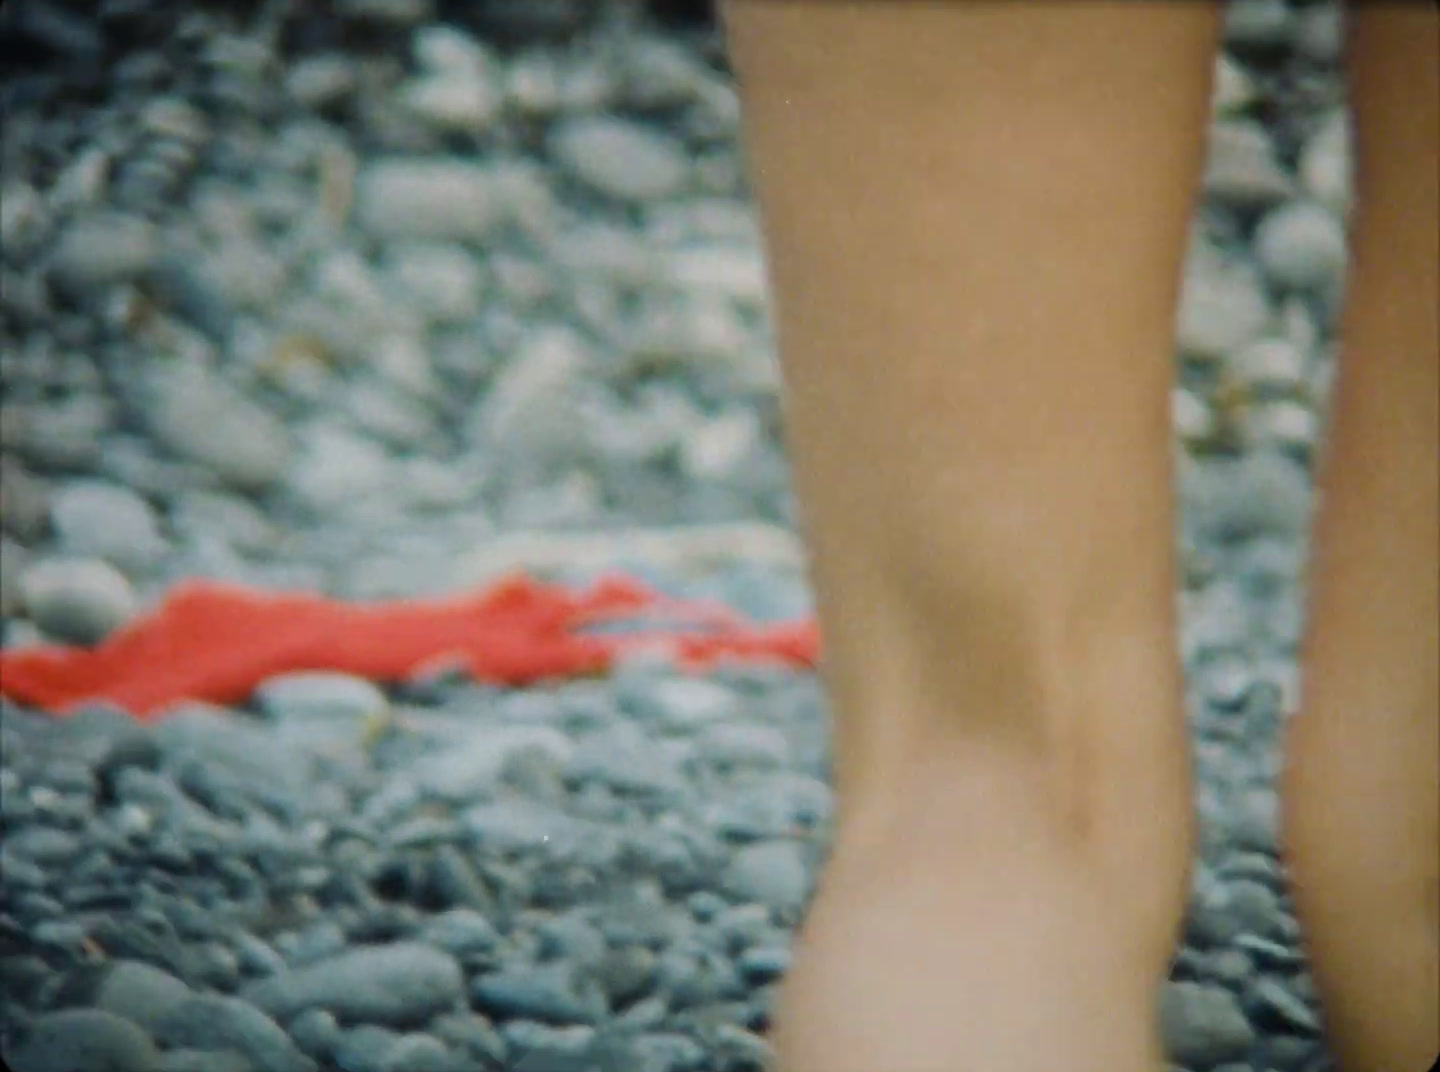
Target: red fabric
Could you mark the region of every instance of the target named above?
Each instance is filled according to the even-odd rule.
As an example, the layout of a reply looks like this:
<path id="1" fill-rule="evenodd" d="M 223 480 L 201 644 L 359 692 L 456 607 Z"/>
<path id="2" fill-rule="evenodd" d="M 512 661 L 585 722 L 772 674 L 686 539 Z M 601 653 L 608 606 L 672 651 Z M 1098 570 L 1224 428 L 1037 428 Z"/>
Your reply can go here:
<path id="1" fill-rule="evenodd" d="M 819 655 L 819 631 L 809 619 L 762 628 L 714 604 L 672 601 L 633 579 L 611 576 L 576 594 L 517 575 L 478 593 L 445 600 L 348 604 L 309 594 L 265 593 L 223 583 L 192 581 L 178 585 L 156 611 L 135 621 L 92 649 L 53 647 L 0 651 L 0 692 L 14 701 L 62 715 L 95 700 L 117 705 L 140 718 L 154 718 L 186 699 L 227 705 L 243 701 L 265 678 L 285 672 L 311 670 L 340 671 L 381 682 L 400 681 L 436 664 L 459 663 L 477 680 L 512 685 L 603 671 L 618 657 L 639 649 L 664 648 L 688 668 L 702 668 L 720 657 L 777 659 L 795 665 L 814 666 Z M 659 629 L 616 635 L 584 634 L 585 625 L 669 611 L 707 628 L 698 634 Z"/>

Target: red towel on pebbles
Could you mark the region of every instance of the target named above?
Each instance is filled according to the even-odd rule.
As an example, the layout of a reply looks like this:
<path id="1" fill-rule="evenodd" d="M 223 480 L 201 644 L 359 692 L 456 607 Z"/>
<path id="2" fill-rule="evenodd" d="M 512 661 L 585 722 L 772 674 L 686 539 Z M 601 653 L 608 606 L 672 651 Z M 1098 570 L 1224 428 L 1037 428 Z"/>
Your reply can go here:
<path id="1" fill-rule="evenodd" d="M 478 593 L 442 600 L 349 604 L 310 594 L 260 592 L 229 584 L 193 580 L 177 586 L 155 612 L 138 619 L 93 648 L 47 647 L 0 651 L 0 695 L 61 715 L 93 701 L 114 704 L 141 718 L 154 718 L 184 701 L 240 703 L 267 677 L 291 671 L 336 670 L 380 682 L 399 682 L 441 665 L 460 665 L 478 681 L 514 685 L 605 671 L 617 658 L 636 650 L 666 649 L 687 669 L 703 668 L 718 658 L 769 658 L 799 666 L 814 666 L 818 657 L 819 633 L 810 620 L 761 627 L 716 604 L 672 600 L 631 579 L 610 575 L 578 594 L 517 575 Z M 690 634 L 668 628 L 609 635 L 582 632 L 584 627 L 629 618 L 671 613 L 705 629 Z"/>

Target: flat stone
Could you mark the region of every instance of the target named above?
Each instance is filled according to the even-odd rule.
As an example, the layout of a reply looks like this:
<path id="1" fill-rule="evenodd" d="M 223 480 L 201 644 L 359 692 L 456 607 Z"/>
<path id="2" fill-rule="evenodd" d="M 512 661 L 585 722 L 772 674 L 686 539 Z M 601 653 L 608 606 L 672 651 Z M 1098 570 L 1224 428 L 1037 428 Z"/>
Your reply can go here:
<path id="1" fill-rule="evenodd" d="M 493 192 L 491 176 L 485 168 L 459 160 L 388 158 L 368 163 L 356 178 L 355 209 L 362 224 L 380 238 L 401 239 L 474 241 L 486 237 L 499 220 L 499 206 Z"/>
<path id="2" fill-rule="evenodd" d="M 607 116 L 582 116 L 563 121 L 550 135 L 550 149 L 553 155 L 581 181 L 608 196 L 627 201 L 648 201 L 668 198 L 680 192 L 687 178 L 688 164 L 680 146 L 669 136 L 628 121 Z"/>
<path id="3" fill-rule="evenodd" d="M 284 1018 L 311 1007 L 327 1008 L 340 1020 L 402 1026 L 423 1022 L 433 1015 L 450 1009 L 464 995 L 461 970 L 453 958 L 428 946 L 407 941 L 389 945 L 353 950 L 285 974 L 256 982 L 243 991 L 246 998 L 272 1015 Z"/>
<path id="4" fill-rule="evenodd" d="M 1249 120 L 1229 119 L 1214 124 L 1210 127 L 1202 186 L 1204 193 L 1222 203 L 1240 207 L 1252 208 L 1276 203 L 1294 195 L 1295 183 L 1276 158 L 1270 137 L 1262 125 Z"/>
<path id="5" fill-rule="evenodd" d="M 148 502 L 128 488 L 102 480 L 75 480 L 57 487 L 51 497 L 51 520 L 56 534 L 69 552 L 77 556 L 102 558 L 122 569 L 142 570 L 155 564 L 168 551 L 168 543 L 160 533 L 157 516 Z"/>
<path id="6" fill-rule="evenodd" d="M 153 434 L 168 448 L 184 458 L 208 468 L 226 482 L 248 491 L 267 488 L 286 473 L 293 449 L 289 429 L 280 420 L 200 364 L 183 362 L 156 371 L 149 383 L 151 394 L 144 414 Z"/>
<path id="7" fill-rule="evenodd" d="M 480 977 L 472 987 L 471 994 L 476 1005 L 491 1016 L 512 1019 L 524 1019 L 552 1025 L 596 1023 L 607 1011 L 603 995 L 594 983 L 577 978 L 573 965 L 558 962 L 503 971 Z"/>
<path id="8" fill-rule="evenodd" d="M 1265 1014 L 1279 1021 L 1288 1031 L 1301 1033 L 1310 1037 L 1319 1037 L 1323 1030 L 1321 1020 L 1314 1010 L 1292 991 L 1275 978 L 1260 977 L 1249 990 L 1249 997 Z"/>
<path id="9" fill-rule="evenodd" d="M 725 888 L 733 897 L 764 904 L 782 911 L 796 911 L 802 907 L 809 893 L 810 877 L 799 843 L 788 839 L 777 839 L 748 845 L 737 850 L 722 879 Z"/>
<path id="10" fill-rule="evenodd" d="M 50 263 L 54 279 L 64 289 L 77 293 L 135 278 L 147 269 L 159 254 L 159 243 L 155 227 L 144 219 L 115 213 L 96 213 L 79 219 L 67 226 L 56 244 Z"/>
<path id="11" fill-rule="evenodd" d="M 1166 984 L 1162 993 L 1160 1014 L 1162 1034 L 1169 1053 L 1187 1067 L 1206 1068 L 1228 1061 L 1246 1057 L 1256 1039 L 1256 1033 L 1245 1017 L 1238 1001 L 1231 993 L 1220 988 L 1197 983 L 1172 981 Z"/>
<path id="12" fill-rule="evenodd" d="M 96 1008 L 124 1018 L 152 1032 L 195 994 L 186 983 L 171 974 L 145 962 L 123 959 L 114 962 L 98 989 L 94 1001 Z"/>
<path id="13" fill-rule="evenodd" d="M 138 611 L 138 600 L 128 580 L 112 566 L 100 560 L 63 558 L 42 561 L 31 565 L 20 579 L 20 599 L 28 615 L 45 633 L 59 641 L 77 644 L 94 644 L 129 622 Z"/>
<path id="14" fill-rule="evenodd" d="M 4 1053 L 5 1064 L 13 1072 L 159 1072 L 159 1055 L 149 1036 L 140 1028 L 127 1020 L 103 1011 L 77 1009 L 46 1013 L 35 1018 L 22 1043 Z"/>
<path id="15" fill-rule="evenodd" d="M 315 1072 L 317 1064 L 300 1051 L 281 1028 L 258 1008 L 238 998 L 202 995 L 172 1007 L 156 1026 L 155 1037 L 167 1046 L 214 1049 L 231 1049 L 246 1056 L 258 1072 Z"/>
<path id="16" fill-rule="evenodd" d="M 1298 201 L 1289 203 L 1266 215 L 1257 228 L 1255 235 L 1256 256 L 1269 279 L 1278 286 L 1294 290 L 1334 293 L 1341 284 L 1347 261 L 1347 244 L 1342 223 L 1331 210 L 1313 202 Z"/>
<path id="17" fill-rule="evenodd" d="M 263 712 L 274 719 L 306 719 L 315 718 L 360 721 L 388 711 L 388 700 L 380 689 L 365 679 L 338 672 L 307 671 L 273 675 L 256 688 L 255 698 Z"/>

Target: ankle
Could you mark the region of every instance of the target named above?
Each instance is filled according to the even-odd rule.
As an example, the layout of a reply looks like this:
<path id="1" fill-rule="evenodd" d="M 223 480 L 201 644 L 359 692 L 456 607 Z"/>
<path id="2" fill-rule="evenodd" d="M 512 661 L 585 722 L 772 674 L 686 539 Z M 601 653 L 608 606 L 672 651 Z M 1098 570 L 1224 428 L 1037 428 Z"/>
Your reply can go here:
<path id="1" fill-rule="evenodd" d="M 796 961 L 780 995 L 775 1040 L 781 1072 L 941 1072 L 978 1067 L 1033 1072 L 1053 1068 L 1059 1054 L 1074 1072 L 1154 1072 L 1164 1064 L 1154 1005 L 1157 980 L 1151 967 L 1137 962 L 1119 939 L 1124 926 L 1089 872 L 1053 851 L 1044 832 L 1013 821 L 1003 837 L 934 841 L 941 831 L 927 828 L 867 850 L 837 848 L 798 939 Z"/>
<path id="2" fill-rule="evenodd" d="M 962 852 L 965 865 L 981 876 L 1017 868 L 1064 869 L 1091 884 L 1115 919 L 1116 939 L 1160 981 L 1172 962 L 1188 901 L 1195 828 L 1187 754 L 1177 742 L 1178 763 L 1167 752 L 1136 757 L 1129 771 L 1095 763 L 1095 753 L 1081 748 L 1030 756 L 984 746 L 937 742 L 893 777 L 872 780 L 863 792 L 841 793 L 833 861 L 856 861 L 844 872 L 860 883 L 868 867 L 874 886 L 883 887 L 893 867 L 874 860 Z M 1184 730 L 1181 713 L 1156 711 L 1157 722 L 1171 716 Z"/>

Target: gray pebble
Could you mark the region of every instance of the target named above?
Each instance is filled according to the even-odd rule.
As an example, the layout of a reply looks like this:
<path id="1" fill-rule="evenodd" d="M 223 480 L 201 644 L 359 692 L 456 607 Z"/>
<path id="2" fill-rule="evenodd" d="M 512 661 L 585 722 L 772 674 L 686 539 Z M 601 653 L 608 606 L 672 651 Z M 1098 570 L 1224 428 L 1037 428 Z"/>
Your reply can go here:
<path id="1" fill-rule="evenodd" d="M 286 91 L 304 108 L 319 109 L 336 104 L 351 94 L 357 85 L 357 71 L 347 56 L 330 53 L 301 58 L 291 64 L 285 78 Z"/>
<path id="2" fill-rule="evenodd" d="M 394 158 L 376 160 L 364 166 L 356 181 L 356 210 L 362 225 L 379 237 L 393 239 L 446 240 L 474 241 L 485 238 L 499 221 L 500 207 L 492 189 L 492 178 L 485 169 L 461 160 L 439 160 L 423 158 Z"/>
<path id="3" fill-rule="evenodd" d="M 392 478 L 391 459 L 383 447 L 371 440 L 328 422 L 309 426 L 301 438 L 301 447 L 290 469 L 288 480 L 290 490 L 310 509 L 322 513 L 328 513 L 369 500 L 388 486 Z"/>
<path id="4" fill-rule="evenodd" d="M 341 1044 L 343 1033 L 334 1015 L 324 1009 L 312 1008 L 299 1014 L 288 1024 L 288 1033 L 297 1046 L 306 1054 L 321 1063 L 330 1061 L 337 1047 Z"/>
<path id="5" fill-rule="evenodd" d="M 67 831 L 44 826 L 33 826 L 5 832 L 5 849 L 43 866 L 53 867 L 63 864 L 75 856 L 86 847 L 78 836 Z"/>
<path id="6" fill-rule="evenodd" d="M 573 964 L 555 963 L 505 970 L 478 978 L 471 989 L 471 996 L 478 1008 L 490 1015 L 510 1019 L 526 1019 L 548 1024 L 593 1024 L 607 1012 L 604 996 L 592 980 L 578 978 Z"/>
<path id="7" fill-rule="evenodd" d="M 252 975 L 266 975 L 285 970 L 286 963 L 283 957 L 275 950 L 271 944 L 256 936 L 245 932 L 238 932 L 233 939 L 234 947 L 242 970 Z"/>
<path id="8" fill-rule="evenodd" d="M 44 536 L 49 524 L 49 491 L 45 484 L 32 474 L 9 454 L 0 455 L 0 530 L 25 543 L 33 542 Z M 8 421 L 10 417 L 4 416 L 0 420 Z M 0 429 L 0 436 L 6 434 Z"/>
<path id="9" fill-rule="evenodd" d="M 479 724 L 451 742 L 445 750 L 419 760 L 411 769 L 410 776 L 429 792 L 457 799 L 466 799 L 493 789 L 505 768 L 516 756 L 526 752 L 541 752 L 562 766 L 569 762 L 576 746 L 566 735 L 551 727 L 541 726 L 485 725 Z"/>
<path id="10" fill-rule="evenodd" d="M 102 457 L 106 433 L 110 431 L 114 416 L 114 406 L 110 400 L 95 394 L 74 394 L 67 398 L 51 402 L 36 402 L 23 407 L 7 407 L 0 422 L 0 435 L 40 470 L 92 471 L 98 463 L 109 460 Z M 44 485 L 33 481 L 31 486 L 15 488 L 11 494 L 28 497 L 32 503 L 40 495 L 49 494 Z M 23 510 L 28 504 L 22 499 L 15 509 Z"/>
<path id="11" fill-rule="evenodd" d="M 1255 786 L 1238 795 L 1233 804 L 1227 827 L 1236 845 L 1242 848 L 1266 851 L 1274 850 L 1278 842 L 1279 820 L 1279 799 L 1275 790 L 1267 786 Z"/>
<path id="12" fill-rule="evenodd" d="M 451 323 L 468 320 L 479 312 L 484 294 L 479 264 L 463 249 L 455 245 L 411 243 L 392 252 L 391 271 L 414 305 L 436 323 Z"/>
<path id="13" fill-rule="evenodd" d="M 635 1072 L 699 1072 L 705 1067 L 706 1055 L 704 1048 L 697 1042 L 686 1035 L 670 1032 L 645 1033 L 633 1041 L 634 1063 L 629 1066 Z"/>
<path id="14" fill-rule="evenodd" d="M 1285 289 L 1330 294 L 1338 290 L 1343 279 L 1347 256 L 1347 243 L 1341 222 L 1331 210 L 1313 202 L 1300 201 L 1287 204 L 1266 215 L 1257 228 L 1255 236 L 1256 255 L 1268 278 L 1277 286 Z"/>
<path id="15" fill-rule="evenodd" d="M 51 519 L 55 532 L 67 551 L 78 557 L 95 557 L 104 559 L 124 570 L 144 570 L 154 565 L 167 552 L 168 544 L 160 533 L 157 517 L 150 504 L 129 488 L 99 480 L 78 480 L 59 485 L 51 494 Z"/>
<path id="16" fill-rule="evenodd" d="M 98 989 L 94 999 L 95 1006 L 102 1010 L 125 1018 L 152 1033 L 173 1014 L 176 1008 L 185 1004 L 194 994 L 189 986 L 171 974 L 147 963 L 124 959 L 114 962 Z"/>
<path id="17" fill-rule="evenodd" d="M 1319 1017 L 1304 1001 L 1277 979 L 1266 977 L 1259 977 L 1249 991 L 1248 996 L 1255 1006 L 1269 1016 L 1279 1020 L 1289 1032 L 1299 1032 L 1312 1037 L 1318 1037 L 1322 1032 L 1322 1025 Z"/>
<path id="18" fill-rule="evenodd" d="M 722 878 L 723 886 L 733 896 L 744 901 L 755 901 L 785 912 L 797 911 L 803 906 L 810 892 L 810 877 L 802 849 L 798 842 L 786 838 L 749 844 L 737 850 Z"/>
<path id="19" fill-rule="evenodd" d="M 604 957 L 607 947 L 606 941 L 598 929 L 585 919 L 571 912 L 540 920 L 535 932 L 540 941 L 539 947 L 540 955 L 546 960 L 566 960 L 584 969 L 592 968 Z"/>
<path id="20" fill-rule="evenodd" d="M 1255 967 L 1250 958 L 1240 949 L 1222 949 L 1206 960 L 1206 968 L 1210 976 L 1217 982 L 1228 987 L 1237 989 L 1254 976 Z"/>
<path id="21" fill-rule="evenodd" d="M 573 778 L 597 780 L 622 791 L 675 791 L 683 784 L 680 771 L 634 726 L 622 723 L 608 729 L 590 733 L 581 738 L 570 761 L 568 771 Z"/>
<path id="22" fill-rule="evenodd" d="M 544 1072 L 590 1072 L 589 1058 L 596 1035 L 595 1029 L 587 1025 L 558 1026 L 527 1020 L 517 1020 L 501 1026 L 501 1032 L 520 1069 L 535 1069 Z"/>
<path id="23" fill-rule="evenodd" d="M 494 122 L 501 109 L 502 95 L 497 85 L 479 71 L 471 72 L 449 72 L 416 76 L 398 88 L 398 99 L 420 119 L 441 131 L 464 133 L 481 133 Z"/>
<path id="24" fill-rule="evenodd" d="M 699 753 L 709 762 L 740 765 L 766 769 L 785 769 L 791 759 L 789 741 L 781 731 L 771 726 L 740 721 L 712 722 L 700 735 L 697 746 Z"/>
<path id="25" fill-rule="evenodd" d="M 371 21 L 395 27 L 409 27 L 425 21 L 432 16 L 434 9 L 434 0 L 335 0 L 334 9 L 341 16 L 358 20 Z"/>
<path id="26" fill-rule="evenodd" d="M 1286 972 L 1293 972 L 1303 968 L 1305 961 L 1302 951 L 1272 939 L 1255 934 L 1241 934 L 1234 940 L 1237 949 L 1252 957 L 1256 962 L 1269 968 Z"/>
<path id="27" fill-rule="evenodd" d="M 503 449 L 507 457 L 532 459 L 538 463 L 568 456 L 583 446 L 583 429 L 576 410 L 577 387 L 588 359 L 588 349 L 581 338 L 569 328 L 547 328 L 533 334 L 500 371 L 472 418 L 476 434 L 487 443 Z"/>
<path id="28" fill-rule="evenodd" d="M 27 259 L 39 249 L 50 224 L 50 216 L 45 198 L 32 185 L 18 179 L 6 181 L 0 200 L 0 235 L 3 235 L 7 257 L 17 260 Z"/>
<path id="29" fill-rule="evenodd" d="M 236 998 L 206 995 L 194 997 L 171 1008 L 155 1026 L 155 1038 L 166 1046 L 214 1049 L 232 1049 L 246 1056 L 253 1064 L 257 1072 L 315 1072 L 316 1066 L 313 1060 L 302 1053 L 274 1021 L 253 1005 Z"/>
<path id="30" fill-rule="evenodd" d="M 652 718 L 678 727 L 697 728 L 713 723 L 727 723 L 739 712 L 740 702 L 734 691 L 714 682 L 699 678 L 672 677 L 667 667 L 648 664 L 640 660 L 630 660 L 619 665 L 614 679 L 615 689 L 622 705 L 642 718 Z"/>
<path id="31" fill-rule="evenodd" d="M 347 1072 L 390 1072 L 393 1067 L 392 1055 L 402 1037 L 391 1030 L 371 1024 L 363 1024 L 347 1032 L 335 1048 L 334 1063 Z"/>
<path id="32" fill-rule="evenodd" d="M 790 970 L 790 950 L 784 946 L 757 946 L 753 949 L 748 949 L 740 955 L 739 966 L 748 982 L 759 984 L 774 982 Z"/>
<path id="33" fill-rule="evenodd" d="M 95 644 L 130 621 L 138 611 L 138 602 L 129 581 L 110 564 L 95 559 L 52 559 L 31 565 L 20 580 L 21 600 L 30 618 L 48 635 L 59 641 L 76 644 Z"/>
<path id="34" fill-rule="evenodd" d="M 359 427 L 392 448 L 406 452 L 421 451 L 431 445 L 433 436 L 432 415 L 428 407 L 416 400 L 396 392 L 392 384 L 370 377 L 353 381 L 346 393 L 343 403 L 344 411 Z"/>
<path id="35" fill-rule="evenodd" d="M 187 489 L 172 497 L 169 513 L 170 526 L 176 533 L 195 543 L 219 535 L 229 545 L 242 552 L 250 554 L 267 554 L 273 552 L 282 538 L 274 525 L 250 502 L 227 493 L 202 489 Z"/>
<path id="36" fill-rule="evenodd" d="M 660 955 L 657 962 L 657 987 L 665 993 L 672 1007 L 679 1009 L 695 1008 L 739 997 L 746 992 L 747 987 L 733 961 L 724 954 L 691 941 L 672 945 Z"/>
<path id="37" fill-rule="evenodd" d="M 1264 937 L 1275 937 L 1278 932 L 1279 920 L 1283 913 L 1278 896 L 1268 887 L 1252 880 L 1241 879 L 1229 883 L 1229 910 L 1241 926 L 1248 932 Z"/>
<path id="38" fill-rule="evenodd" d="M 275 720 L 301 719 L 335 719 L 358 722 L 387 711 L 388 702 L 383 692 L 369 681 L 338 672 L 309 671 L 283 674 L 270 677 L 256 688 L 255 699 L 264 713 Z"/>
<path id="39" fill-rule="evenodd" d="M 1210 539 L 1235 540 L 1261 534 L 1293 538 L 1303 533 L 1311 520 L 1313 485 L 1304 467 L 1285 456 L 1272 452 L 1254 453 L 1233 461 L 1216 459 L 1183 471 L 1181 484 L 1186 503 L 1201 534 Z"/>
<path id="40" fill-rule="evenodd" d="M 656 978 L 656 956 L 643 945 L 632 944 L 610 950 L 601 957 L 595 969 L 595 978 L 613 1007 L 623 1007 L 644 999 L 650 993 Z"/>
<path id="41" fill-rule="evenodd" d="M 608 196 L 627 201 L 648 201 L 668 198 L 680 192 L 687 178 L 688 166 L 682 150 L 669 136 L 628 121 L 608 116 L 581 116 L 563 121 L 551 134 L 550 150 L 559 161 L 583 182 Z"/>
<path id="42" fill-rule="evenodd" d="M 102 1010 L 78 1010 L 45 1013 L 35 1018 L 22 1042 L 3 1055 L 11 1072 L 158 1072 L 159 1056 L 149 1036 L 137 1026 Z"/>
<path id="43" fill-rule="evenodd" d="M 494 898 L 468 857 L 453 845 L 442 845 L 431 855 L 429 873 L 429 891 L 438 904 L 466 908 L 488 913 L 495 909 Z"/>
<path id="44" fill-rule="evenodd" d="M 1220 359 L 1261 333 L 1269 320 L 1270 310 L 1262 282 L 1249 266 L 1236 262 L 1224 263 L 1214 260 L 1215 255 L 1199 252 L 1203 247 L 1191 248 L 1192 265 L 1186 272 L 1177 318 L 1177 338 L 1181 353 L 1197 358 Z"/>
<path id="45" fill-rule="evenodd" d="M 467 1011 L 442 1015 L 435 1018 L 429 1026 L 430 1031 L 454 1049 L 468 1054 L 482 1061 L 498 1065 L 504 1061 L 507 1049 L 504 1039 L 486 1017 Z"/>
<path id="46" fill-rule="evenodd" d="M 277 936 L 276 947 L 293 967 L 312 963 L 334 956 L 345 950 L 347 942 L 344 931 L 333 919 L 319 919 L 297 933 Z"/>
<path id="47" fill-rule="evenodd" d="M 184 362 L 151 376 L 151 397 L 144 413 L 152 432 L 167 448 L 186 459 L 211 470 L 224 481 L 244 490 L 258 490 L 273 484 L 287 471 L 292 451 L 289 429 L 276 417 L 198 363 Z"/>
<path id="48" fill-rule="evenodd" d="M 472 909 L 462 907 L 452 909 L 434 916 L 419 933 L 419 939 L 459 959 L 478 953 L 489 953 L 502 941 L 500 934 L 489 920 Z"/>
<path id="49" fill-rule="evenodd" d="M 432 1036 L 424 1034 L 411 1034 L 399 1038 L 390 1049 L 386 1061 L 379 1072 L 462 1072 L 469 1063 L 467 1059 L 452 1052 L 443 1042 Z"/>
<path id="50" fill-rule="evenodd" d="M 419 1023 L 453 1005 L 463 995 L 461 970 L 452 957 L 423 944 L 403 942 L 390 945 L 356 949 L 284 974 L 252 984 L 243 991 L 246 998 L 273 1015 L 285 1018 L 312 1006 L 326 1008 L 342 1020 L 378 1023 L 397 1026 Z"/>
<path id="51" fill-rule="evenodd" d="M 1264 337 L 1253 341 L 1231 356 L 1231 367 L 1237 379 L 1263 393 L 1294 393 L 1303 389 L 1309 381 L 1305 351 L 1286 338 Z"/>
<path id="52" fill-rule="evenodd" d="M 60 236 L 51 258 L 51 270 L 58 285 L 73 293 L 81 293 L 137 277 L 147 269 L 158 254 L 159 246 L 154 225 L 141 218 L 113 213 L 96 213 L 79 219 L 67 226 Z"/>
<path id="53" fill-rule="evenodd" d="M 1344 5 L 1337 2 L 1324 2 L 1306 5 L 1298 11 L 1295 38 L 1297 50 L 1304 56 L 1313 62 L 1321 64 L 1333 64 L 1341 60 L 1344 51 L 1345 33 Z"/>
<path id="54" fill-rule="evenodd" d="M 716 1056 L 733 1067 L 737 1065 L 743 1068 L 767 1068 L 773 1063 L 774 1056 L 768 1043 L 761 1037 L 741 1026 L 730 1023 L 721 1023 L 714 1029 L 713 1038 Z"/>
<path id="55" fill-rule="evenodd" d="M 1337 217 L 1343 218 L 1350 209 L 1353 199 L 1353 164 L 1350 117 L 1346 111 L 1340 110 L 1333 113 L 1321 124 L 1304 144 L 1298 166 L 1301 183 L 1307 193 Z"/>
<path id="56" fill-rule="evenodd" d="M 1233 0 L 1224 7 L 1224 41 L 1227 46 L 1242 49 L 1271 49 L 1288 44 L 1292 39 L 1295 27 L 1291 9 L 1284 0 Z"/>
<path id="57" fill-rule="evenodd" d="M 1217 59 L 1211 105 L 1212 116 L 1229 117 L 1244 112 L 1256 100 L 1256 88 L 1253 80 L 1243 67 L 1223 51 Z"/>
<path id="58" fill-rule="evenodd" d="M 1162 993 L 1160 1014 L 1162 1032 L 1169 1054 L 1188 1067 L 1207 1068 L 1225 1061 L 1245 1057 L 1256 1040 L 1255 1032 L 1246 1019 L 1236 998 L 1226 990 L 1191 982 L 1167 982 Z"/>
<path id="59" fill-rule="evenodd" d="M 233 1050 L 208 1050 L 184 1048 L 169 1050 L 161 1055 L 157 1072 L 258 1072 L 257 1066 L 241 1053 Z"/>

